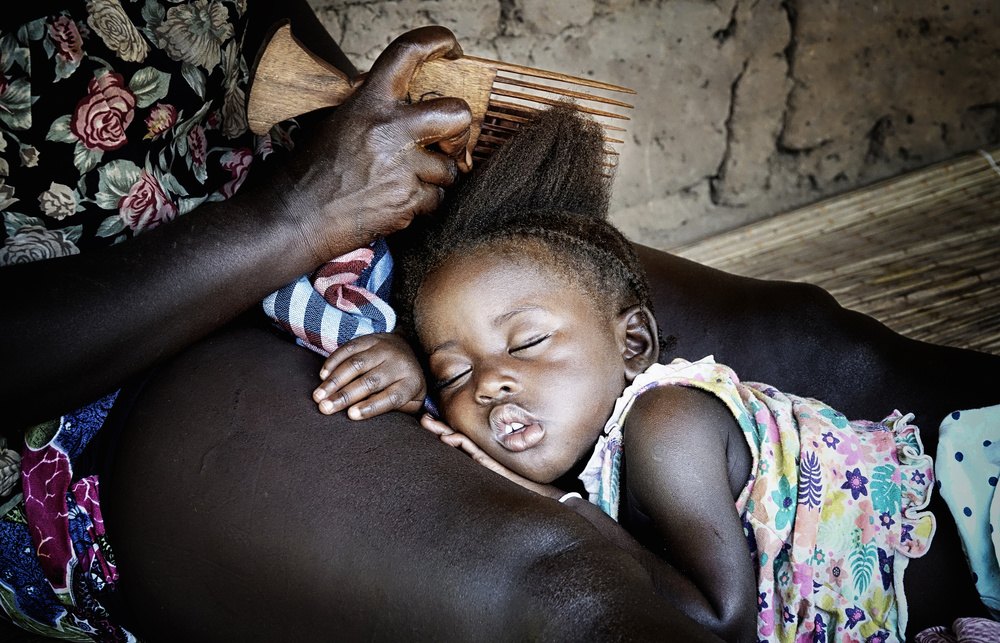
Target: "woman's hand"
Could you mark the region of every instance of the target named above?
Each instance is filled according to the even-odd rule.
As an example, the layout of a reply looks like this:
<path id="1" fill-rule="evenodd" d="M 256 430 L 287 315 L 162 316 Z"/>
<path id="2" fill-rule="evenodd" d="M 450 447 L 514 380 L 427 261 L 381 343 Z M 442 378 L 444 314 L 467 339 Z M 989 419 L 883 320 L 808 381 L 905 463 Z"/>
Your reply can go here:
<path id="1" fill-rule="evenodd" d="M 278 178 L 275 186 L 301 227 L 302 239 L 317 264 L 406 227 L 416 215 L 429 213 L 437 207 L 443 196 L 443 189 L 454 182 L 459 170 L 467 171 L 471 164 L 468 148 L 471 113 L 466 102 L 455 97 L 407 103 L 409 82 L 424 61 L 443 57 L 456 59 L 463 53 L 452 32 L 442 27 L 425 27 L 405 33 L 390 44 L 366 75 L 351 82 L 359 89 L 317 128 L 312 139 L 300 148 Z M 439 152 L 426 148 L 435 144 Z"/>
<path id="2" fill-rule="evenodd" d="M 322 413 L 329 415 L 347 408 L 350 419 L 358 420 L 370 418 L 396 409 L 416 415 L 422 408 L 426 393 L 426 383 L 420 366 L 410 346 L 400 336 L 390 333 L 377 333 L 358 337 L 342 345 L 329 356 L 320 371 L 320 377 L 325 380 L 312 394 Z"/>
<path id="3" fill-rule="evenodd" d="M 538 494 L 558 500 L 565 492 L 551 485 L 540 484 L 530 480 L 511 471 L 496 461 L 487 454 L 474 442 L 464 434 L 456 431 L 446 424 L 434 418 L 428 414 L 424 414 L 421 418 L 421 424 L 424 428 L 440 437 L 441 441 L 450 446 L 461 449 L 474 459 L 477 463 L 519 485 Z"/>
<path id="4" fill-rule="evenodd" d="M 238 194 L 225 201 L 204 204 L 177 219 L 110 248 L 0 269 L 0 289 L 7 305 L 0 319 L 0 350 L 6 367 L 0 370 L 0 402 L 7 413 L 3 423 L 18 427 L 30 426 L 98 399 L 155 363 L 160 362 L 233 319 L 269 294 L 329 259 L 359 248 L 377 237 L 406 226 L 414 215 L 431 211 L 464 162 L 471 115 L 463 100 L 440 99 L 407 105 L 404 99 L 410 78 L 424 59 L 461 54 L 452 33 L 435 27 L 414 31 L 397 40 L 386 50 L 356 93 L 313 131 L 282 168 L 255 168 Z M 436 143 L 440 153 L 423 148 Z M 251 182 L 267 177 L 255 190 Z"/>

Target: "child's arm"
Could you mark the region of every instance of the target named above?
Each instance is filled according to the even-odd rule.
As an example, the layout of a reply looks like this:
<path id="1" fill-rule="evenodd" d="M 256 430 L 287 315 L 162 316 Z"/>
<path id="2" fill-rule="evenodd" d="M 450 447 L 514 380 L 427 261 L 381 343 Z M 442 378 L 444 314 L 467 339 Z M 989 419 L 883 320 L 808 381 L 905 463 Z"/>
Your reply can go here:
<path id="1" fill-rule="evenodd" d="M 664 557 L 684 575 L 680 582 L 672 572 L 657 578 L 661 594 L 671 599 L 688 614 L 727 640 L 756 640 L 756 578 L 741 520 L 735 506 L 735 496 L 745 483 L 744 474 L 731 475 L 731 466 L 741 461 L 749 468 L 749 450 L 734 417 L 718 398 L 697 389 L 678 386 L 661 386 L 646 392 L 636 400 L 627 421 L 624 444 L 628 489 L 642 512 L 651 519 L 664 544 Z"/>
<path id="2" fill-rule="evenodd" d="M 337 348 L 327 359 L 320 371 L 320 377 L 325 381 L 313 391 L 313 399 L 318 403 L 320 412 L 330 415 L 347 408 L 349 418 L 357 420 L 373 417 L 395 409 L 414 414 L 421 411 L 426 393 L 426 383 L 418 361 L 408 343 L 400 336 L 390 333 L 375 333 L 355 338 Z"/>

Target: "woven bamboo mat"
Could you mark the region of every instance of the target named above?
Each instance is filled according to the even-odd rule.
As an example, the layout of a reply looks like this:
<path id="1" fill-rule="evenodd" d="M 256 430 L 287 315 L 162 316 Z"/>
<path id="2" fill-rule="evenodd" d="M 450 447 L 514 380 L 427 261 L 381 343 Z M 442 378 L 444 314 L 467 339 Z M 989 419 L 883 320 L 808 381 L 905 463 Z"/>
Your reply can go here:
<path id="1" fill-rule="evenodd" d="M 844 306 L 871 315 L 902 334 L 921 340 L 1000 354 L 1000 148 L 984 150 L 885 181 L 692 244 L 670 249 L 673 253 L 727 271 L 752 277 L 810 282 L 826 288 Z"/>

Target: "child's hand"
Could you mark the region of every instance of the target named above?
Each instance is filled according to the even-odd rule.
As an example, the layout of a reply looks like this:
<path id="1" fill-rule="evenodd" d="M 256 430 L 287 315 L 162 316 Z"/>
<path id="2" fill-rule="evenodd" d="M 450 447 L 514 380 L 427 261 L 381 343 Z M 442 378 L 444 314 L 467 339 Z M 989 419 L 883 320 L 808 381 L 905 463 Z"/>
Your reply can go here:
<path id="1" fill-rule="evenodd" d="M 441 441 L 450 446 L 458 448 L 464 451 L 482 466 L 508 479 L 529 490 L 554 499 L 558 499 L 565 493 L 554 486 L 537 483 L 509 470 L 486 453 L 478 445 L 465 435 L 453 429 L 446 424 L 432 417 L 428 414 L 424 414 L 421 418 L 421 426 L 440 437 Z"/>
<path id="2" fill-rule="evenodd" d="M 322 413 L 329 415 L 348 408 L 347 414 L 351 419 L 358 420 L 372 417 L 397 409 L 414 415 L 422 409 L 426 391 L 426 385 L 421 368 L 410 346 L 399 336 L 389 333 L 378 333 L 358 337 L 342 345 L 329 356 L 319 374 L 325 380 L 312 394 Z"/>

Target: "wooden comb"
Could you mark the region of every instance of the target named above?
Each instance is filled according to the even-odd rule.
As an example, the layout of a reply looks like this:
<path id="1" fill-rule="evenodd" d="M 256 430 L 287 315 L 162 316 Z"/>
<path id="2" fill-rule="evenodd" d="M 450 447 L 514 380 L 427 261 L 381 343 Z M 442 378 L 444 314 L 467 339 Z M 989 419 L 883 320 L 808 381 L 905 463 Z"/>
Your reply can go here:
<path id="1" fill-rule="evenodd" d="M 605 142 L 612 144 L 623 144 L 625 128 L 611 123 L 629 120 L 627 116 L 581 103 L 596 103 L 630 110 L 632 105 L 600 95 L 524 80 L 521 76 L 608 92 L 635 94 L 633 90 L 609 84 L 537 69 L 467 56 L 452 60 L 437 59 L 424 62 L 413 77 L 409 89 L 409 100 L 416 101 L 445 96 L 463 98 L 473 112 L 470 139 L 473 143 L 473 162 L 482 162 L 523 124 L 533 119 L 545 106 L 561 103 L 560 97 L 572 99 L 570 106 L 595 118 L 605 130 Z M 340 104 L 354 92 L 345 74 L 308 50 L 291 33 L 288 21 L 277 24 L 258 54 L 249 94 L 247 113 L 250 129 L 258 135 L 266 134 L 276 123 L 319 109 Z M 605 150 L 608 159 L 616 158 L 618 153 L 610 144 Z M 606 162 L 611 167 L 618 163 Z"/>

